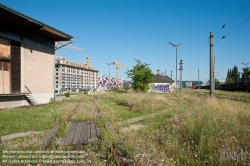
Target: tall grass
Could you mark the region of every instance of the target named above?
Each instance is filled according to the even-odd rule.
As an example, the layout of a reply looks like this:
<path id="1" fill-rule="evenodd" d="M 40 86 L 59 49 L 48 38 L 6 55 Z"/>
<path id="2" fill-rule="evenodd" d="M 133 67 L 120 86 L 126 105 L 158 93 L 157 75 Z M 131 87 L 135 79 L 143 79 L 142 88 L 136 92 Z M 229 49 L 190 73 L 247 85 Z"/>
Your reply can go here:
<path id="1" fill-rule="evenodd" d="M 222 152 L 250 152 L 250 104 L 245 102 L 240 102 L 215 98 L 211 99 L 207 96 L 202 96 L 198 97 L 189 91 L 182 94 L 178 93 L 165 94 L 147 93 L 114 93 L 112 92 L 94 95 L 78 95 L 77 97 L 66 100 L 59 104 L 57 103 L 36 108 L 26 109 L 7 110 L 0 113 L 1 122 L 0 129 L 2 135 L 16 132 L 33 130 L 37 131 L 51 128 L 55 123 L 60 121 L 64 122 L 64 128 L 59 136 L 63 138 L 67 125 L 65 122 L 72 113 L 75 115 L 71 117 L 71 121 L 93 120 L 98 121 L 98 125 L 102 130 L 102 142 L 100 143 L 87 145 L 84 150 L 91 151 L 97 155 L 91 157 L 94 163 L 106 163 L 100 157 L 107 159 L 112 157 L 107 150 L 113 143 L 119 155 L 129 160 L 131 165 L 222 165 L 239 164 L 237 165 L 249 164 L 249 159 L 237 161 L 233 159 L 229 159 L 223 160 Z M 106 131 L 104 125 L 107 122 L 112 122 L 118 131 L 120 128 L 138 124 L 144 126 L 144 128 L 127 132 L 119 131 L 120 135 Z M 121 126 L 116 125 L 121 121 L 157 112 L 167 110 L 162 114 Z M 31 143 L 31 147 L 26 148 L 34 149 L 35 145 Z M 59 147 L 60 150 L 64 150 L 68 147 Z M 111 166 L 115 162 L 106 162 Z M 77 110 L 72 111 L 78 105 Z M 18 144 L 18 140 L 13 142 Z M 41 122 L 34 123 L 39 120 Z M 45 123 L 43 127 L 42 123 Z"/>
<path id="2" fill-rule="evenodd" d="M 221 157 L 222 151 L 239 152 L 243 151 L 248 153 L 250 149 L 250 109 L 249 104 L 247 104 L 225 100 L 197 98 L 188 98 L 193 106 L 194 107 L 188 109 L 182 110 L 174 116 L 171 120 L 166 122 L 166 126 L 160 130 L 154 132 L 154 137 L 149 137 L 151 144 L 156 143 L 157 151 L 164 152 L 166 157 L 176 165 L 226 165 L 234 163 L 238 163 L 233 159 L 222 160 Z M 239 164 L 249 164 L 248 160 L 238 161 Z"/>
<path id="3" fill-rule="evenodd" d="M 138 112 L 145 113 L 145 114 L 158 111 L 167 107 L 169 102 L 168 103 L 167 99 L 169 96 L 168 94 L 164 94 L 148 93 L 127 93 L 117 95 L 119 94 L 110 95 L 110 98 L 114 101 L 115 101 L 117 105 L 125 106 L 129 108 L 130 108 L 133 106 L 135 106 L 135 110 L 132 110 Z"/>

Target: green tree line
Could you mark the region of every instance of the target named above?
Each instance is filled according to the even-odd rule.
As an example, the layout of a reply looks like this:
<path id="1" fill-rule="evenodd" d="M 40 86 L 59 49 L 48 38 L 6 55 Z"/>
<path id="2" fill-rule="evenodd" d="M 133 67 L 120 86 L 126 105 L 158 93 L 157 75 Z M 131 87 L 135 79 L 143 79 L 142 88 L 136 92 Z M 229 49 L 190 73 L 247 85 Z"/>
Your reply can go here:
<path id="1" fill-rule="evenodd" d="M 234 68 L 228 70 L 226 79 L 226 83 L 233 83 L 235 82 L 246 81 L 244 80 L 249 81 L 250 79 L 250 69 L 249 67 L 243 68 L 242 67 L 242 72 L 239 72 L 237 66 L 232 67 Z M 241 74 L 241 78 L 240 76 Z"/>

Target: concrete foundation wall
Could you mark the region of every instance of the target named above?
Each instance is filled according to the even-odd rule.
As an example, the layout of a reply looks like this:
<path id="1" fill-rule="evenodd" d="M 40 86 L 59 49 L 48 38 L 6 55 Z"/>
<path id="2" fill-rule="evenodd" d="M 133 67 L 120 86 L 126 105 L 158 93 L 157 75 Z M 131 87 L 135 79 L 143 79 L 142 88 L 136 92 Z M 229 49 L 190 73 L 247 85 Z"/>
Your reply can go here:
<path id="1" fill-rule="evenodd" d="M 32 93 L 33 96 L 38 103 L 39 104 L 49 103 L 51 98 L 54 98 L 54 93 Z"/>
<path id="2" fill-rule="evenodd" d="M 28 99 L 23 96 L 1 96 L 0 99 L 0 109 L 9 108 L 11 108 L 23 106 L 27 105 L 26 106 L 30 105 L 27 100 Z M 39 105 L 40 104 L 49 103 L 51 98 L 53 98 L 54 93 L 36 93 L 31 95 L 35 98 Z"/>
<path id="3" fill-rule="evenodd" d="M 0 99 L 0 109 L 9 108 L 24 106 L 25 105 L 29 105 L 29 104 L 26 100 L 24 96 L 1 96 Z"/>

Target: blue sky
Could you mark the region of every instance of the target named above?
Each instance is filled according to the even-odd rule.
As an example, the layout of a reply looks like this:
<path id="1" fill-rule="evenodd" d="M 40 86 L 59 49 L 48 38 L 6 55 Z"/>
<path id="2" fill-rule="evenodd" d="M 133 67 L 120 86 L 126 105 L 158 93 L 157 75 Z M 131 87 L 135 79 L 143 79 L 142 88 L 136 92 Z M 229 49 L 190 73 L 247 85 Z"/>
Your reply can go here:
<path id="1" fill-rule="evenodd" d="M 214 54 L 216 57 L 216 65 L 215 69 L 226 71 L 236 65 L 241 70 L 244 66 L 239 62 L 250 62 L 250 5 L 249 5 L 235 17 L 234 16 L 245 6 L 250 3 L 250 0 L 159 0 L 73 0 L 69 1 L 63 0 L 1 0 L 0 2 L 12 8 L 75 37 L 73 45 L 84 49 L 84 52 L 66 49 L 61 49 L 56 53 L 72 61 L 86 61 L 86 55 L 90 53 L 91 65 L 100 70 L 99 75 L 108 75 L 109 67 L 105 63 L 114 62 L 117 57 L 120 63 L 127 65 L 130 70 L 135 63 L 135 58 L 149 64 L 151 69 L 155 74 L 157 69 L 165 71 L 169 77 L 172 69 L 173 74 L 172 78 L 175 79 L 176 57 L 175 48 L 167 43 L 170 42 L 177 44 L 184 41 L 184 44 L 178 48 L 178 70 L 179 68 L 179 60 L 183 58 L 183 80 L 198 80 L 198 67 L 200 70 L 200 80 L 209 79 L 209 41 L 208 39 L 210 31 L 215 33 L 215 39 Z M 125 68 L 120 68 L 120 77 L 126 80 Z M 219 72 L 219 79 L 226 79 L 226 72 Z M 110 66 L 110 70 L 111 76 L 115 76 L 115 66 Z M 233 29 L 247 18 L 249 19 L 234 30 Z M 222 36 L 228 34 L 225 39 L 220 40 Z M 228 23 L 224 29 L 220 28 L 227 23 Z"/>

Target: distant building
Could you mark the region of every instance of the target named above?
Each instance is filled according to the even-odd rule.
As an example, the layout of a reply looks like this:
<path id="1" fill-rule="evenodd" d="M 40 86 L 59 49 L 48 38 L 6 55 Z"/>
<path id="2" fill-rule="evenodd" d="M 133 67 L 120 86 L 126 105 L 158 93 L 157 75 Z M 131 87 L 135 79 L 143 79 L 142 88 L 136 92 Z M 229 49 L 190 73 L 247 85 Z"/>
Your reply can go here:
<path id="1" fill-rule="evenodd" d="M 114 77 L 109 77 L 105 75 L 99 75 L 98 78 L 98 87 L 97 91 L 107 90 L 108 89 L 117 87 L 117 80 L 118 82 L 118 87 L 122 88 L 123 86 L 123 81 L 120 77 L 118 80 Z"/>
<path id="2" fill-rule="evenodd" d="M 219 80 L 220 84 L 225 84 L 226 82 L 226 80 L 225 79 L 221 79 Z"/>
<path id="3" fill-rule="evenodd" d="M 65 58 L 58 56 L 57 55 L 55 59 L 56 77 L 55 92 L 57 93 L 69 91 L 72 92 L 81 92 L 85 90 L 97 89 L 98 81 L 98 72 L 100 72 L 94 68 L 96 67 L 90 66 L 86 63 L 80 62 L 73 62 L 65 59 Z"/>
<path id="4" fill-rule="evenodd" d="M 203 82 L 201 81 L 182 81 L 182 88 L 187 88 L 185 87 L 190 88 L 193 86 L 199 86 L 197 85 L 202 86 L 203 84 Z M 179 88 L 180 86 L 180 81 L 177 81 L 177 84 Z"/>
<path id="5" fill-rule="evenodd" d="M 156 76 L 155 74 L 154 77 L 154 83 L 151 83 L 150 86 L 150 91 L 153 92 L 164 93 L 168 93 L 174 90 L 173 87 L 174 80 L 173 80 L 169 77 L 163 74 L 160 74 L 160 70 L 157 70 Z"/>
<path id="6" fill-rule="evenodd" d="M 225 79 L 221 79 L 220 81 L 219 79 L 220 84 L 225 84 L 226 82 L 225 83 L 226 80 Z M 210 80 L 209 80 L 204 84 L 206 85 L 210 85 Z"/>
<path id="7" fill-rule="evenodd" d="M 127 87 L 128 88 L 132 87 L 132 82 L 127 80 L 123 80 L 123 87 Z"/>
<path id="8" fill-rule="evenodd" d="M 0 4 L 0 108 L 15 107 L 24 105 L 28 105 L 32 103 L 37 104 L 44 103 L 48 103 L 54 94 L 54 65 L 55 43 L 57 41 L 68 41 L 74 38 L 73 37 L 52 27 L 21 13 L 2 4 Z"/>

